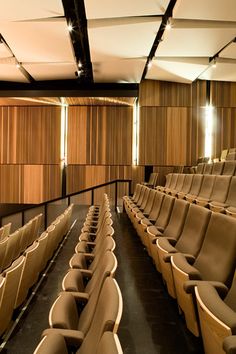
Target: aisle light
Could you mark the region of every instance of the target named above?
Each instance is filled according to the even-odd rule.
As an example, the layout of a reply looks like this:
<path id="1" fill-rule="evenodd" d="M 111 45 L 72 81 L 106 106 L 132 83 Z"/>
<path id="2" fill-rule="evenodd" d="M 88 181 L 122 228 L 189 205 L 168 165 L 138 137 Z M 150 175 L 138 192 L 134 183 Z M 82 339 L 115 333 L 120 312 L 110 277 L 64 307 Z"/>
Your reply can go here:
<path id="1" fill-rule="evenodd" d="M 133 134 L 132 153 L 132 163 L 134 166 L 138 165 L 139 161 L 139 112 L 140 108 L 138 102 L 138 100 L 137 97 L 133 105 Z"/>
<path id="2" fill-rule="evenodd" d="M 61 98 L 61 103 L 62 101 L 61 108 L 61 136 L 60 151 L 61 167 L 66 166 L 67 164 L 67 133 L 68 115 L 68 106 L 65 102 L 64 98 Z"/>
<path id="3" fill-rule="evenodd" d="M 212 157 L 212 142 L 213 124 L 213 119 L 214 107 L 210 105 L 209 105 L 205 107 L 205 152 L 204 156 L 207 157 Z"/>

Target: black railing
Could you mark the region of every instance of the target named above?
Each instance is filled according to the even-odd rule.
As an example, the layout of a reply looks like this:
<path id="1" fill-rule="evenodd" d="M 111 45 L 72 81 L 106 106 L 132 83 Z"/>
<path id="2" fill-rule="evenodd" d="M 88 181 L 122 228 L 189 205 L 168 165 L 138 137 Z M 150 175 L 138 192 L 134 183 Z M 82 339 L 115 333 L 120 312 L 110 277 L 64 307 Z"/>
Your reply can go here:
<path id="1" fill-rule="evenodd" d="M 14 211 L 7 211 L 5 214 L 4 211 L 0 217 L 0 224 L 2 227 L 2 220 L 7 217 L 21 213 L 21 221 L 22 227 L 25 223 L 25 213 L 30 210 L 37 208 L 41 208 L 40 207 L 44 209 L 44 223 L 45 229 L 46 229 L 48 222 L 48 205 L 62 200 L 67 199 L 68 200 L 67 204 L 68 206 L 71 202 L 71 198 L 75 196 L 80 195 L 84 193 L 91 192 L 91 205 L 95 204 L 94 203 L 94 191 L 100 188 L 115 184 L 115 210 L 117 209 L 118 203 L 118 184 L 121 183 L 128 183 L 128 193 L 130 196 L 131 192 L 131 180 L 129 179 L 118 179 L 111 181 L 98 185 L 88 188 L 84 189 L 80 191 L 65 195 L 66 196 L 59 197 L 42 203 L 30 205 L 28 206 L 24 204 L 22 205 L 14 205 Z"/>

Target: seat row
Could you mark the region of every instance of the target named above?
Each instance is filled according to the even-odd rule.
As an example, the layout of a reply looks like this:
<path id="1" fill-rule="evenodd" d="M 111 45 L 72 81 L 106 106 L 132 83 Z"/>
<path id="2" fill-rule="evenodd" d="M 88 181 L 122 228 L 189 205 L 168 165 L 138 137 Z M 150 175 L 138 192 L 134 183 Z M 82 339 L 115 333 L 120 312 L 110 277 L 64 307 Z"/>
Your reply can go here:
<path id="1" fill-rule="evenodd" d="M 141 183 L 147 186 L 152 187 L 154 188 L 157 184 L 158 177 L 158 173 L 153 172 L 150 174 L 149 181 L 147 182 L 143 182 Z"/>
<path id="2" fill-rule="evenodd" d="M 166 182 L 165 186 L 160 186 L 156 187 L 158 190 L 181 199 L 186 199 L 187 201 L 196 203 L 196 204 L 210 208 L 212 211 L 224 213 L 236 217 L 236 176 L 216 175 L 204 175 L 198 174 L 194 175 L 188 174 L 168 174 L 166 178 Z"/>
<path id="3" fill-rule="evenodd" d="M 10 324 L 14 310 L 20 307 L 27 298 L 29 290 L 37 281 L 41 273 L 45 268 L 62 239 L 69 229 L 73 205 L 70 205 L 61 215 L 57 217 L 49 227 L 40 236 L 36 237 L 31 245 L 25 249 L 25 251 L 14 260 L 10 266 L 3 270 L 0 274 L 0 335 L 2 335 L 7 329 Z M 16 244 L 19 248 L 20 243 Z M 12 235 L 10 235 L 9 240 L 11 239 Z M 23 228 L 28 226 L 25 225 Z"/>
<path id="4" fill-rule="evenodd" d="M 205 174 L 224 175 L 235 175 L 236 171 L 236 161 L 234 160 L 229 160 L 227 161 L 220 161 L 212 163 L 204 163 L 202 162 L 198 164 L 194 170 L 194 173 L 201 174 Z"/>
<path id="5" fill-rule="evenodd" d="M 105 194 L 100 208 L 94 207 L 90 208 L 78 239 L 74 254 L 71 258 L 69 262 L 70 267 L 63 279 L 62 284 L 62 290 L 52 306 L 49 315 L 49 322 L 50 328 L 43 331 L 41 341 L 35 350 L 33 354 L 44 354 L 69 353 L 90 354 L 94 353 L 101 354 L 122 354 L 122 350 L 116 333 L 121 318 L 122 310 L 122 298 L 119 287 L 114 278 L 115 272 L 117 268 L 117 260 L 113 252 L 115 245 L 113 237 L 114 232 L 108 199 Z"/>
<path id="6" fill-rule="evenodd" d="M 124 207 L 143 244 L 152 258 L 157 270 L 161 274 L 170 296 L 177 299 L 178 305 L 184 315 L 187 327 L 196 337 L 202 334 L 206 354 L 224 353 L 222 345 L 224 338 L 236 333 L 236 272 L 236 219 L 226 215 L 214 212 L 206 208 L 155 190 L 146 188 L 143 194 L 148 196 L 145 203 L 137 197 L 138 185 L 133 197 L 124 196 Z M 228 340 L 232 346 L 233 339 L 227 339 L 225 346 L 229 346 Z M 196 301 L 199 305 L 197 311 Z M 213 301 L 213 292 L 215 296 Z"/>
<path id="7" fill-rule="evenodd" d="M 16 259 L 25 251 L 27 247 L 33 243 L 38 236 L 39 230 L 41 224 L 42 218 L 42 214 L 39 214 L 32 219 L 24 225 L 11 234 L 10 233 L 10 224 L 8 224 L 1 229 L 5 229 L 2 234 L 2 238 L 0 241 L 0 272 L 10 266 L 12 262 Z"/>

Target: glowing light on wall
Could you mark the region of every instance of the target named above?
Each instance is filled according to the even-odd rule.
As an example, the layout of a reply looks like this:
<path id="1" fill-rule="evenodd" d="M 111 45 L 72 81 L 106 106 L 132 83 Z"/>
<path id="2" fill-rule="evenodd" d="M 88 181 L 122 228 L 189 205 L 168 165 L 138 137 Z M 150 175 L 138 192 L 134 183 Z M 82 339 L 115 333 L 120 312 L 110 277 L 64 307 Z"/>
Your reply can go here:
<path id="1" fill-rule="evenodd" d="M 205 157 L 212 157 L 212 141 L 213 125 L 213 121 L 214 107 L 210 105 L 209 105 L 205 107 Z"/>
<path id="2" fill-rule="evenodd" d="M 60 151 L 60 155 L 61 163 L 62 167 L 66 165 L 67 165 L 67 133 L 68 115 L 68 105 L 64 103 L 64 99 L 62 97 L 61 99 L 61 103 L 62 101 L 61 108 L 61 134 Z"/>
<path id="3" fill-rule="evenodd" d="M 138 162 L 139 156 L 139 112 L 140 108 L 137 99 L 136 99 L 133 106 L 133 134 L 132 153 L 132 161 L 133 165 L 138 165 L 139 161 Z"/>

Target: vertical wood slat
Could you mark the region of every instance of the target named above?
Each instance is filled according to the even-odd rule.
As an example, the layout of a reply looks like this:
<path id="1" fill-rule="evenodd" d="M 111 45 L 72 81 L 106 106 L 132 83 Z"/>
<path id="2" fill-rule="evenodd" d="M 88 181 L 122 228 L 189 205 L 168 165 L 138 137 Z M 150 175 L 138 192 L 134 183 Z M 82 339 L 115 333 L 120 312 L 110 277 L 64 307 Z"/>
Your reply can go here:
<path id="1" fill-rule="evenodd" d="M 68 164 L 107 165 L 130 165 L 132 160 L 132 107 L 111 107 L 107 106 L 103 107 L 90 106 L 92 107 L 75 106 L 69 108 L 68 135 Z"/>
<path id="2" fill-rule="evenodd" d="M 60 162 L 60 107 L 0 107 L 0 164 L 56 164 Z"/>

